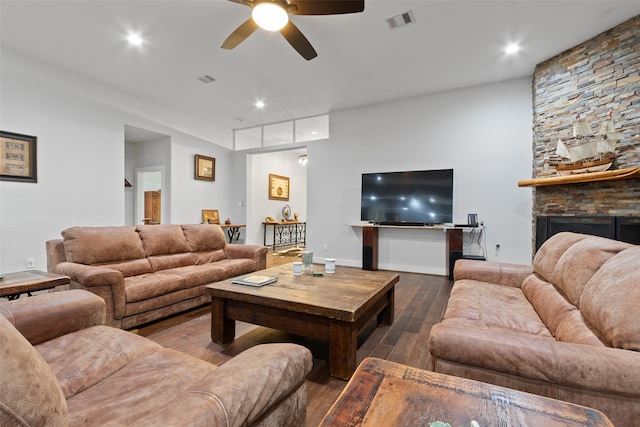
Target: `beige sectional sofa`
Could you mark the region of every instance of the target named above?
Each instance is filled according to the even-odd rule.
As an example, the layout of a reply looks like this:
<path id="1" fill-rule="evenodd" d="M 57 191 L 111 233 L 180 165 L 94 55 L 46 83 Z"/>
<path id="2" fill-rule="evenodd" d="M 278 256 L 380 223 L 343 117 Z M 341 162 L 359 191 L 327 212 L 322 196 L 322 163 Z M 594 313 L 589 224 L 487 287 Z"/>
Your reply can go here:
<path id="1" fill-rule="evenodd" d="M 267 248 L 263 246 L 232 244 L 226 242 L 223 230 L 217 225 L 205 224 L 167 225 L 150 225 L 103 227 L 73 227 L 62 231 L 62 239 L 46 241 L 48 271 L 70 276 L 72 288 L 86 289 L 102 297 L 107 305 L 106 324 L 126 329 L 207 303 L 209 298 L 204 291 L 205 285 L 265 268 Z"/>
<path id="2" fill-rule="evenodd" d="M 455 281 L 443 320 L 432 328 L 429 339 L 429 349 L 433 371 L 486 382 L 588 406 L 603 411 L 617 427 L 637 426 L 640 419 L 640 246 L 593 236 L 571 233 L 560 233 L 547 240 L 535 255 L 532 266 L 527 266 L 466 260 L 457 261 L 454 271 Z"/>
<path id="3" fill-rule="evenodd" d="M 266 344 L 253 347 L 218 366 L 169 348 L 164 348 L 148 339 L 120 329 L 103 325 L 105 318 L 105 301 L 93 294 L 82 290 L 68 290 L 0 303 L 0 426 L 70 426 L 91 425 L 130 426 L 301 426 L 305 424 L 307 400 L 305 378 L 312 368 L 312 355 L 306 348 L 293 344 Z"/>

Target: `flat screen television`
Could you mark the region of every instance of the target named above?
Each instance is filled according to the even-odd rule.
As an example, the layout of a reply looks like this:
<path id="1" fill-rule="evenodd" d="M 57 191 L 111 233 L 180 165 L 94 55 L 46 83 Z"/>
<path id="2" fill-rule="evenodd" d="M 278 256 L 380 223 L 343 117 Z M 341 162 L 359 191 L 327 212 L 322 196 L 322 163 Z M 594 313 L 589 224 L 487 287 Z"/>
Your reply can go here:
<path id="1" fill-rule="evenodd" d="M 361 220 L 382 225 L 427 225 L 452 222 L 453 210 L 453 169 L 372 173 L 362 173 L 361 202 Z"/>

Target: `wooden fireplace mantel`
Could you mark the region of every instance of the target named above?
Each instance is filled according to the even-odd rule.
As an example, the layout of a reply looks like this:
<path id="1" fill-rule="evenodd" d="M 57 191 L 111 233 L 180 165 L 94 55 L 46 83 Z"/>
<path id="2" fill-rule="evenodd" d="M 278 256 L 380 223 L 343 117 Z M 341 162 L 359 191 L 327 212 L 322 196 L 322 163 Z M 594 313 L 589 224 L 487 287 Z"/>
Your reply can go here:
<path id="1" fill-rule="evenodd" d="M 522 180 L 518 182 L 518 187 L 530 187 L 547 186 L 569 184 L 603 181 L 621 180 L 626 179 L 640 178 L 640 167 L 631 167 L 623 169 L 579 174 L 564 176 L 557 176 Z"/>

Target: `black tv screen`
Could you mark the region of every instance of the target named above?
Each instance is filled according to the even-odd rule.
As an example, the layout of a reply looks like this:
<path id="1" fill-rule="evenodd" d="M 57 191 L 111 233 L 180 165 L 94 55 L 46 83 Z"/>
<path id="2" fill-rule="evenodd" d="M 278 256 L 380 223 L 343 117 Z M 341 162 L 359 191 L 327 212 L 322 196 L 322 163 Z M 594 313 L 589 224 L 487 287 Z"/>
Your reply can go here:
<path id="1" fill-rule="evenodd" d="M 453 214 L 453 169 L 374 173 L 362 173 L 361 210 L 361 220 L 384 225 L 412 225 L 446 223 L 451 223 Z"/>

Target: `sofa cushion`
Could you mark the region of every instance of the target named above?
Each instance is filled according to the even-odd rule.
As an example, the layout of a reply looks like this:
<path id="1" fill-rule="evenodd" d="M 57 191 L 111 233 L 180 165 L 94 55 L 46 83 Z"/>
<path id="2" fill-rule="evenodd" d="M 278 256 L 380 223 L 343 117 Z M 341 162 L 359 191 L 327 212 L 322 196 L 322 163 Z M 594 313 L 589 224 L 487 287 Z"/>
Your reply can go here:
<path id="1" fill-rule="evenodd" d="M 640 271 L 638 264 L 640 257 L 640 246 L 634 246 L 629 249 L 625 250 L 610 258 L 589 281 L 586 285 L 580 302 L 582 315 L 596 328 L 600 331 L 605 338 L 608 345 L 617 348 L 640 351 Z"/>
<path id="2" fill-rule="evenodd" d="M 571 343 L 588 345 L 594 347 L 604 347 L 605 345 L 599 337 L 601 333 L 590 326 L 579 310 L 574 310 L 569 313 L 563 321 L 559 324 L 555 334 L 557 341 Z"/>
<path id="3" fill-rule="evenodd" d="M 63 243 L 66 255 L 67 261 L 77 263 L 89 265 L 93 264 L 144 258 L 145 254 L 140 237 L 133 226 L 117 226 L 115 227 L 72 227 L 62 231 Z"/>
<path id="4" fill-rule="evenodd" d="M 524 280 L 521 287 L 523 292 L 540 317 L 543 322 L 558 341 L 600 346 L 604 345 L 593 330 L 586 323 L 577 307 L 572 304 L 550 283 L 543 280 L 536 274 L 532 274 Z"/>
<path id="5" fill-rule="evenodd" d="M 0 425 L 5 426 L 23 425 L 28 426 L 60 426 L 67 425 L 68 408 L 61 387 L 49 365 L 33 347 L 4 316 L 0 315 L 0 363 L 1 367 L 0 382 Z"/>
<path id="6" fill-rule="evenodd" d="M 575 243 L 588 237 L 588 236 L 580 234 L 568 232 L 562 232 L 554 235 L 544 242 L 535 254 L 533 261 L 534 272 L 538 274 L 542 278 L 547 281 L 551 281 L 552 275 L 559 259 L 563 255 L 565 251 Z"/>
<path id="7" fill-rule="evenodd" d="M 187 224 L 181 226 L 187 241 L 192 252 L 209 251 L 223 249 L 226 243 L 224 233 L 221 227 L 217 225 L 207 224 Z"/>
<path id="8" fill-rule="evenodd" d="M 103 325 L 99 325 L 76 331 L 36 346 L 36 348 L 44 357 L 60 383 L 66 400 L 94 386 L 140 357 L 163 348 L 158 344 L 129 332 Z"/>
<path id="9" fill-rule="evenodd" d="M 137 302 L 164 295 L 170 294 L 183 289 L 184 285 L 184 279 L 178 275 L 162 272 L 158 272 L 125 278 L 125 299 L 127 303 Z"/>
<path id="10" fill-rule="evenodd" d="M 559 258 L 552 274 L 550 282 L 563 292 L 571 303 L 578 306 L 583 291 L 585 286 L 589 280 L 607 260 L 622 250 L 632 247 L 633 245 L 626 243 L 595 236 L 590 236 L 572 244 Z"/>
<path id="11" fill-rule="evenodd" d="M 216 365 L 186 355 L 171 349 L 163 348 L 147 354 L 132 361 L 118 371 L 113 373 L 94 386 L 68 400 L 70 419 L 70 425 L 84 425 L 90 419 L 92 425 L 107 425 L 118 426 L 135 425 L 139 426 L 168 425 L 224 425 L 224 410 L 220 404 L 216 404 L 216 397 L 208 393 L 189 393 L 189 388 L 216 369 Z M 197 399 L 200 404 L 197 408 L 199 419 L 193 424 L 186 422 L 192 415 L 184 415 L 182 423 L 178 422 L 182 408 L 180 404 L 176 407 L 176 402 L 182 402 L 186 397 Z M 172 419 L 159 419 L 159 413 L 163 413 L 166 408 L 170 408 Z"/>
<path id="12" fill-rule="evenodd" d="M 195 264 L 199 265 L 204 264 L 210 263 L 214 263 L 223 259 L 227 258 L 226 254 L 224 249 L 220 249 L 216 250 L 199 252 L 193 253 L 196 258 Z"/>
<path id="13" fill-rule="evenodd" d="M 455 282 L 451 292 L 447 308 L 444 317 L 446 321 L 457 318 L 475 321 L 484 326 L 511 330 L 517 332 L 546 337 L 551 337 L 550 332 L 531 305 L 520 288 L 500 285 L 472 280 L 464 279 Z"/>
<path id="14" fill-rule="evenodd" d="M 143 274 L 152 272 L 152 268 L 150 263 L 148 259 L 143 258 L 134 260 L 119 262 L 112 262 L 108 263 L 94 264 L 96 266 L 106 267 L 110 269 L 118 271 L 122 273 L 123 277 L 126 277 Z"/>
<path id="15" fill-rule="evenodd" d="M 161 224 L 159 225 L 138 225 L 136 228 L 141 238 L 145 253 L 145 256 L 173 254 L 189 252 L 189 246 L 180 225 L 174 224 Z"/>
<path id="16" fill-rule="evenodd" d="M 164 270 L 186 266 L 191 265 L 195 265 L 197 258 L 194 254 L 187 252 L 188 253 L 183 253 L 168 255 L 164 255 L 150 256 L 148 259 L 153 272 Z"/>
<path id="17" fill-rule="evenodd" d="M 224 259 L 215 263 L 224 269 L 225 273 L 225 278 L 235 277 L 239 275 L 256 271 L 256 262 L 251 259 Z"/>
<path id="18" fill-rule="evenodd" d="M 225 279 L 226 273 L 223 267 L 215 263 L 214 264 L 192 265 L 167 270 L 164 272 L 178 275 L 184 279 L 184 287 L 189 288 L 212 283 L 218 281 Z"/>

